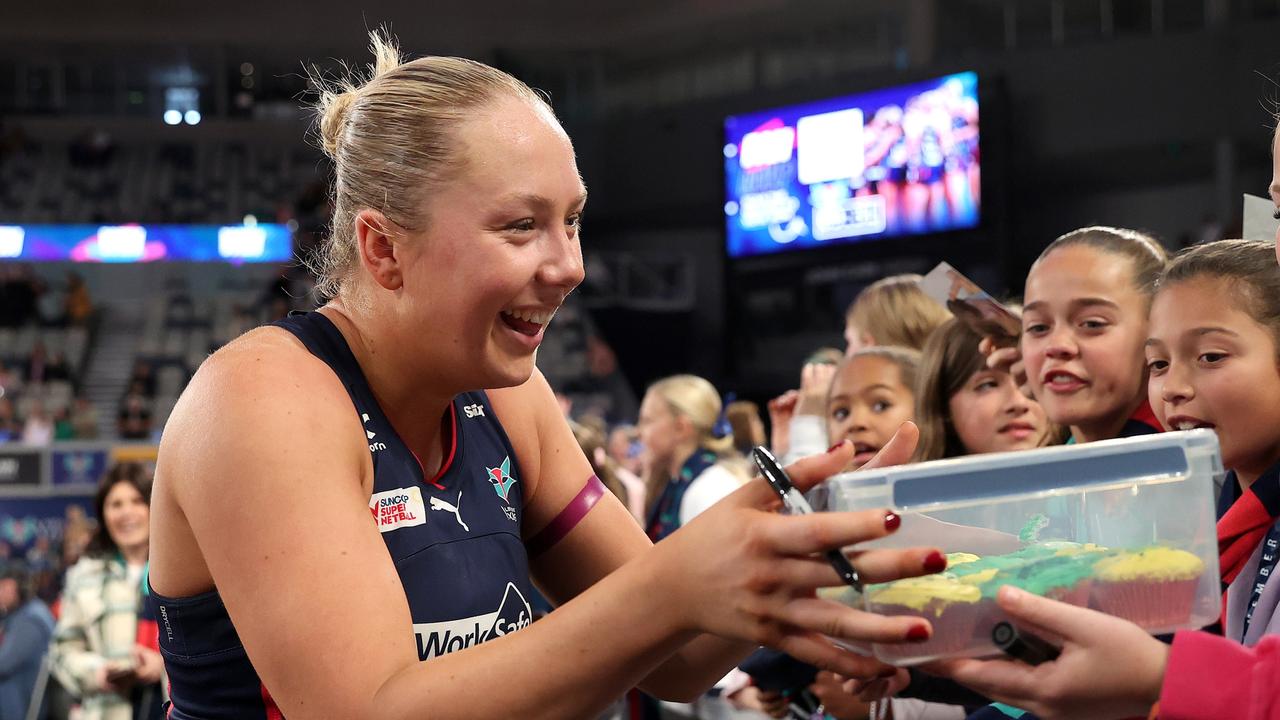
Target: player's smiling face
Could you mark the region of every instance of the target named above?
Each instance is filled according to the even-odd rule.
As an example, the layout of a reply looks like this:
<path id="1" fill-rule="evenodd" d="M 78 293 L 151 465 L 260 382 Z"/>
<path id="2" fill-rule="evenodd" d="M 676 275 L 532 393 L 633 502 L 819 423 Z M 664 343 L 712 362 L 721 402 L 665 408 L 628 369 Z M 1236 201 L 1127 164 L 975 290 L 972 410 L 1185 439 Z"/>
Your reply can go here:
<path id="1" fill-rule="evenodd" d="M 536 350 L 551 319 L 565 298 L 584 278 L 578 227 L 586 197 L 569 139 L 549 111 L 518 98 L 505 97 L 479 109 L 457 129 L 454 137 L 463 165 L 429 197 L 427 210 L 428 226 L 419 242 L 408 243 L 404 291 L 414 317 L 428 325 L 437 344 L 444 337 L 450 367 L 459 369 L 468 388 L 491 388 L 522 384 L 532 373 Z"/>

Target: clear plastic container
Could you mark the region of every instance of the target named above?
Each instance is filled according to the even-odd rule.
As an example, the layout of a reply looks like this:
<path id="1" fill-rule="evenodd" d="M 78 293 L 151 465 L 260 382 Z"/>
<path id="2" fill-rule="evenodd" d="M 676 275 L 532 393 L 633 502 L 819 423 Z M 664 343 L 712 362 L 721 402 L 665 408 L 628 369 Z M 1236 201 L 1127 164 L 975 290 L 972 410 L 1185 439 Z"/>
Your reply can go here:
<path id="1" fill-rule="evenodd" d="M 1209 430 L 1198 430 L 1009 453 L 990 454 L 836 475 L 810 493 L 815 510 L 839 511 L 889 507 L 902 516 L 900 530 L 886 538 L 848 548 L 938 546 L 949 554 L 949 568 L 938 576 L 867 586 L 861 595 L 848 588 L 825 589 L 822 595 L 881 614 L 925 616 L 933 624 L 934 634 L 925 644 L 873 645 L 874 655 L 887 662 L 905 666 L 944 657 L 995 655 L 991 629 L 1007 617 L 995 604 L 995 590 L 1006 584 L 1129 619 L 1155 634 L 1212 624 L 1220 614 L 1220 590 L 1215 521 L 1215 485 L 1221 485 L 1223 471 L 1216 434 Z"/>

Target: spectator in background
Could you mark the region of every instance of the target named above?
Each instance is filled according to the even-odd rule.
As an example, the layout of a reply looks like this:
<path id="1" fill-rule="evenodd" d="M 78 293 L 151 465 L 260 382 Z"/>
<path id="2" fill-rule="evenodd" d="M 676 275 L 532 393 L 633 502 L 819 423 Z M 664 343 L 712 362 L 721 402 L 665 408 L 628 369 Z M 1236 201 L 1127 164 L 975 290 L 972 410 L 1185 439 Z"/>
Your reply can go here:
<path id="1" fill-rule="evenodd" d="M 122 439 L 131 440 L 148 440 L 151 435 L 152 420 L 149 402 L 140 392 L 140 384 L 135 382 L 129 393 L 123 398 L 118 416 L 118 434 Z"/>
<path id="2" fill-rule="evenodd" d="M 17 417 L 12 403 L 8 396 L 0 396 L 0 442 L 16 441 L 22 437 L 22 427 Z"/>
<path id="3" fill-rule="evenodd" d="M 650 386 L 641 404 L 639 427 L 646 465 L 646 531 L 654 542 L 662 540 L 743 484 L 749 476 L 742 459 L 734 450 L 731 432 L 722 416 L 722 400 L 714 386 L 703 378 L 691 375 L 677 375 L 659 380 Z"/>
<path id="4" fill-rule="evenodd" d="M 731 426 L 735 449 L 744 454 L 749 454 L 755 446 L 764 445 L 766 441 L 764 421 L 761 417 L 759 407 L 755 402 L 740 400 L 729 403 L 724 414 Z"/>
<path id="5" fill-rule="evenodd" d="M 55 412 L 53 416 L 53 441 L 59 441 L 72 440 L 76 439 L 75 429 L 71 419 L 70 409 L 66 407 L 60 407 Z"/>
<path id="6" fill-rule="evenodd" d="M 74 401 L 70 417 L 74 438 L 79 439 L 96 439 L 99 433 L 97 409 L 89 399 L 83 396 L 77 396 Z"/>
<path id="7" fill-rule="evenodd" d="M 56 558 L 47 535 L 38 535 L 27 550 L 25 558 L 28 566 L 33 573 L 53 569 L 56 565 Z"/>
<path id="8" fill-rule="evenodd" d="M 771 450 L 788 464 L 796 459 L 821 452 L 827 447 L 826 424 L 827 395 L 838 365 L 843 362 L 844 356 L 833 348 L 821 348 L 807 358 L 801 369 L 800 387 L 789 391 L 767 403 L 771 426 Z"/>
<path id="9" fill-rule="evenodd" d="M 896 346 L 920 350 L 933 330 L 952 317 L 951 313 L 943 306 L 924 293 L 919 284 L 923 277 L 917 274 L 904 274 L 887 277 L 873 283 L 861 291 L 847 310 L 846 317 L 845 338 L 847 343 L 846 356 L 850 356 L 858 350 L 873 346 Z"/>
<path id="10" fill-rule="evenodd" d="M 26 717 L 29 705 L 54 628 L 54 619 L 47 605 L 35 595 L 31 572 L 20 561 L 8 560 L 0 564 L 0 616 L 4 617 L 0 625 L 0 718 L 19 720 Z"/>
<path id="11" fill-rule="evenodd" d="M 82 277 L 74 272 L 67 272 L 67 289 L 64 301 L 64 313 L 66 321 L 73 325 L 82 326 L 88 323 L 93 307 L 87 287 Z"/>
<path id="12" fill-rule="evenodd" d="M 604 451 L 604 436 L 594 424 L 570 420 L 569 424 L 578 443 L 591 464 L 593 473 L 598 477 L 603 485 L 625 505 L 630 508 L 630 489 L 619 479 L 615 466 Z"/>
<path id="13" fill-rule="evenodd" d="M 50 657 L 53 674 L 65 688 L 81 697 L 81 720 L 129 720 L 161 717 L 163 665 L 158 649 L 157 625 L 142 612 L 148 554 L 151 477 L 142 464 L 120 463 L 112 467 L 100 483 L 95 498 L 95 509 L 100 522 L 86 554 L 68 571 Z"/>
<path id="14" fill-rule="evenodd" d="M 65 511 L 62 545 L 62 566 L 68 568 L 73 566 L 85 552 L 92 538 L 96 526 L 86 515 L 84 510 L 80 505 L 69 504 Z"/>
<path id="15" fill-rule="evenodd" d="M 637 428 L 633 425 L 624 424 L 617 426 L 610 432 L 606 449 L 609 456 L 613 461 L 633 474 L 638 476 L 642 475 L 641 455 L 642 449 Z"/>
<path id="16" fill-rule="evenodd" d="M 54 435 L 54 425 L 42 401 L 36 401 L 31 404 L 22 430 L 21 441 L 25 444 L 39 446 L 47 446 L 52 442 Z"/>
<path id="17" fill-rule="evenodd" d="M 848 308 L 844 333 L 847 345 L 844 356 L 851 357 L 860 350 L 876 346 L 891 346 L 920 350 L 932 332 L 953 316 L 945 307 L 924 293 L 920 286 L 921 276 L 914 273 L 886 277 L 873 283 L 862 290 Z M 787 464 L 799 458 L 822 452 L 828 445 L 824 430 L 825 399 L 834 371 L 825 359 L 810 358 L 803 369 L 800 390 L 786 393 L 770 402 L 769 409 L 773 430 L 774 450 Z"/>
<path id="18" fill-rule="evenodd" d="M 154 369 L 149 362 L 138 360 L 135 364 L 129 382 L 129 394 L 137 394 L 147 398 L 153 398 L 156 393 L 156 379 Z"/>

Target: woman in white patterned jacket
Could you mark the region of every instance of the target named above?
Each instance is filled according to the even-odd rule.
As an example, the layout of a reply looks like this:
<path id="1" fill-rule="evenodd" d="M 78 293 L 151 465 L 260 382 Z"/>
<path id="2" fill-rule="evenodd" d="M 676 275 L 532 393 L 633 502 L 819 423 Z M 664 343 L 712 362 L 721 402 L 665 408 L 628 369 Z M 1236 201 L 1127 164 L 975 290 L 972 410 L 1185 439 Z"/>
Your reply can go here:
<path id="1" fill-rule="evenodd" d="M 81 701 L 81 720 L 129 720 L 161 717 L 164 681 L 155 620 L 145 616 L 143 599 L 148 555 L 151 477 L 145 468 L 133 462 L 116 464 L 101 481 L 94 501 L 99 524 L 85 556 L 68 570 L 50 656 L 52 672 L 59 682 Z"/>

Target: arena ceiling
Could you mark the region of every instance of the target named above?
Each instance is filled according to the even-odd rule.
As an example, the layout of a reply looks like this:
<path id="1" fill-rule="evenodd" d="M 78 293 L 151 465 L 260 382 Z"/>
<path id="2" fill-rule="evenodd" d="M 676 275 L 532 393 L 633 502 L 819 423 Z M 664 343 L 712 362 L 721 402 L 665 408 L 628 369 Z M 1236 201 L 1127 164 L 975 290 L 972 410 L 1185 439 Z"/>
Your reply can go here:
<path id="1" fill-rule="evenodd" d="M 7 2 L 0 5 L 0 40 L 8 48 L 38 44 L 67 45 L 224 46 L 297 55 L 329 52 L 347 57 L 363 45 L 364 30 L 388 22 L 407 49 L 417 52 L 483 55 L 497 48 L 516 51 L 616 51 L 643 54 L 716 41 L 719 36 L 812 29 L 826 22 L 856 22 L 890 13 L 904 13 L 922 4 L 921 0 L 652 0 L 641 2 L 621 0 L 481 0 L 477 2 L 426 0 L 371 0 L 362 4 L 321 0 L 304 3 L 254 0 L 219 0 L 202 3 L 155 0 L 115 0 L 111 2 L 52 0 L 45 2 Z"/>

